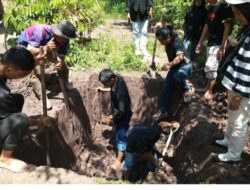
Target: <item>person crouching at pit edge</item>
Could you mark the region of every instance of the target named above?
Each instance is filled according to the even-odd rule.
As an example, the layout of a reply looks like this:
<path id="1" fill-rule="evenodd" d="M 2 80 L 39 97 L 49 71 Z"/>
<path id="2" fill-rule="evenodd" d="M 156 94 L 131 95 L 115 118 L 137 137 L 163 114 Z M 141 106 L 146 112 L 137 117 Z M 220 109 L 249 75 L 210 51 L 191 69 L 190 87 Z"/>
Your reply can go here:
<path id="1" fill-rule="evenodd" d="M 129 128 L 129 125 L 132 114 L 131 107 L 131 101 L 128 89 L 126 83 L 122 77 L 118 75 L 114 74 L 115 73 L 111 70 L 109 69 L 105 69 L 100 72 L 99 76 L 99 80 L 104 86 L 104 88 L 100 87 L 97 88 L 98 91 L 110 91 L 111 93 L 111 99 L 112 115 L 105 118 L 104 119 L 103 123 L 109 125 L 113 122 L 111 121 L 113 120 L 115 128 L 116 142 L 118 153 L 117 159 L 115 163 L 112 167 L 114 169 L 119 169 L 123 158 L 124 156 L 124 152 L 126 148 L 126 133 Z"/>
<path id="2" fill-rule="evenodd" d="M 190 76 L 192 72 L 192 65 L 189 61 L 185 56 L 183 44 L 177 35 L 173 30 L 173 27 L 170 25 L 168 25 L 163 28 L 158 29 L 156 33 L 156 37 L 165 48 L 169 61 L 169 63 L 163 65 L 162 70 L 168 71 L 164 84 L 163 92 L 163 96 L 161 108 L 159 113 L 154 114 L 153 118 L 157 121 L 162 118 L 166 118 L 169 117 L 169 112 L 168 114 L 169 108 L 170 98 L 175 84 L 178 84 L 183 91 L 183 97 L 185 102 L 188 102 L 190 100 L 192 91 L 186 80 L 186 78 Z"/>
<path id="3" fill-rule="evenodd" d="M 29 126 L 49 126 L 50 122 L 49 117 L 41 117 L 37 119 L 29 117 L 24 113 L 22 113 L 22 110 L 24 102 L 24 97 L 20 94 L 12 94 L 10 90 L 6 84 L 6 79 L 18 79 L 27 76 L 34 69 L 35 63 L 33 56 L 26 48 L 18 46 L 14 46 L 1 55 L 0 66 L 0 144 L 2 148 L 0 159 L 0 168 L 5 168 L 10 170 L 14 172 L 24 172 L 27 168 L 27 164 L 24 162 L 13 157 L 13 152 L 19 144 L 24 136 L 27 132 Z"/>
<path id="4" fill-rule="evenodd" d="M 161 134 L 162 128 L 173 127 L 173 128 L 177 128 L 179 127 L 179 123 L 174 121 L 175 122 L 168 123 L 170 122 L 161 121 L 163 122 L 158 123 L 154 126 L 145 125 L 143 124 L 139 125 L 135 125 L 128 133 L 127 138 L 127 147 L 125 153 L 125 159 L 122 165 L 123 175 L 123 179 L 126 180 L 130 180 L 131 170 L 134 166 L 134 162 L 135 158 L 139 158 L 141 160 L 147 160 L 147 166 L 150 171 L 155 172 L 157 168 L 159 168 L 158 162 L 154 154 L 155 146 L 154 148 L 155 143 L 159 140 Z"/>

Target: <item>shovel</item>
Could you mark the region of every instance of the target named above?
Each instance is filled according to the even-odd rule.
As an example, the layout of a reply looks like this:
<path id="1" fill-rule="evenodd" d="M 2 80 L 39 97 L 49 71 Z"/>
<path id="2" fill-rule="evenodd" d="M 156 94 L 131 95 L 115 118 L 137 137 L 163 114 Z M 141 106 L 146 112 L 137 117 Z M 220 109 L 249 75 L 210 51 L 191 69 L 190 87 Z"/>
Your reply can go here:
<path id="1" fill-rule="evenodd" d="M 99 112 L 100 122 L 101 130 L 103 130 L 102 119 L 102 95 L 100 91 L 98 91 L 98 100 Z"/>
<path id="2" fill-rule="evenodd" d="M 40 62 L 41 81 L 42 96 L 43 112 L 43 116 L 46 117 L 47 117 L 47 106 L 46 95 L 45 78 L 45 73 L 44 62 Z M 50 166 L 51 164 L 49 152 L 50 152 L 49 139 L 49 132 L 47 128 L 45 128 L 46 147 L 46 152 L 47 150 L 46 157 L 47 165 Z M 40 54 L 43 54 L 43 50 L 41 46 L 40 49 Z"/>
<path id="3" fill-rule="evenodd" d="M 157 38 L 155 34 L 154 44 L 153 51 L 151 66 L 150 67 L 149 74 L 152 78 L 156 78 L 156 69 L 155 60 L 155 56 L 157 44 Z"/>
<path id="4" fill-rule="evenodd" d="M 61 89 L 63 94 L 65 106 L 66 106 L 67 110 L 70 110 L 69 102 L 67 94 L 65 89 L 64 82 L 64 81 L 59 72 L 58 71 L 59 80 Z M 54 60 L 57 60 L 57 53 L 56 51 L 52 51 L 52 56 Z"/>
<path id="5" fill-rule="evenodd" d="M 168 138 L 162 153 L 162 156 L 158 161 L 159 166 L 161 166 L 163 161 L 164 156 L 165 156 L 170 143 L 173 135 L 177 130 L 178 132 L 178 130 L 180 126 L 178 125 L 176 126 L 171 126 L 170 133 L 169 137 Z"/>

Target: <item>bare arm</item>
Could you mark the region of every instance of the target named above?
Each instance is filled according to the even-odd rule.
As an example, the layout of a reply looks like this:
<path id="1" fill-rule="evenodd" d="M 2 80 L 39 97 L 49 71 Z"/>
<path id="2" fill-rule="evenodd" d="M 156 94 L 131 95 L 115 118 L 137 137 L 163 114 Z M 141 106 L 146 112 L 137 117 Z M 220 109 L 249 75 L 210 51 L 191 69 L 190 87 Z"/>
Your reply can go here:
<path id="1" fill-rule="evenodd" d="M 206 23 L 205 26 L 204 26 L 202 34 L 200 39 L 197 45 L 196 49 L 196 53 L 199 53 L 200 52 L 200 48 L 205 40 L 208 32 L 208 26 Z"/>
<path id="2" fill-rule="evenodd" d="M 111 90 L 111 88 L 99 87 L 95 90 L 102 92 L 110 92 Z"/>
<path id="3" fill-rule="evenodd" d="M 174 60 L 169 63 L 165 64 L 162 66 L 161 70 L 166 71 L 168 71 L 170 68 L 179 64 L 184 60 L 184 53 L 178 53 Z"/>
<path id="4" fill-rule="evenodd" d="M 29 45 L 27 46 L 27 50 L 29 50 L 34 57 L 37 57 L 40 53 L 40 49 L 38 48 L 33 47 Z"/>
<path id="5" fill-rule="evenodd" d="M 176 66 L 177 65 L 181 63 L 184 59 L 184 53 L 181 53 L 177 54 L 177 55 L 174 60 L 170 62 L 170 67 Z"/>
<path id="6" fill-rule="evenodd" d="M 224 22 L 224 30 L 222 42 L 219 50 L 217 54 L 217 57 L 219 60 L 224 56 L 226 47 L 227 45 L 227 41 L 228 43 L 227 39 L 230 34 L 231 34 L 232 30 L 232 25 L 231 20 Z"/>

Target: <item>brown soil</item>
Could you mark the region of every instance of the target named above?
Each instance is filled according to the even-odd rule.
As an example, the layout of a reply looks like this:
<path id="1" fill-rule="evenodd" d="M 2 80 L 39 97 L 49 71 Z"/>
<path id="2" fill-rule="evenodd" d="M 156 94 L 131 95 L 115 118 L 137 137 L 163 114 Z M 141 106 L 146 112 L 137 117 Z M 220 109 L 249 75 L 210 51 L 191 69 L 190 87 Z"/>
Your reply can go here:
<path id="1" fill-rule="evenodd" d="M 134 174 L 130 181 L 140 183 L 241 183 L 249 183 L 250 175 L 250 163 L 249 154 L 250 149 L 249 140 L 242 155 L 242 161 L 239 165 L 217 164 L 212 161 L 210 156 L 212 152 L 223 152 L 223 149 L 210 145 L 211 139 L 221 137 L 227 125 L 226 94 L 222 91 L 217 91 L 214 96 L 213 101 L 208 105 L 203 104 L 200 100 L 201 93 L 195 93 L 189 104 L 180 104 L 180 92 L 177 87 L 173 92 L 173 96 L 171 112 L 180 123 L 181 127 L 176 133 L 167 153 L 167 157 L 162 167 L 157 174 L 153 174 L 146 169 L 145 163 L 140 162 L 134 170 Z M 54 119 L 53 127 L 50 130 L 50 155 L 52 163 L 52 167 L 70 169 L 78 173 L 91 177 L 103 177 L 107 179 L 117 180 L 121 177 L 121 173 L 111 170 L 110 166 L 114 162 L 116 150 L 114 146 L 114 134 L 112 131 L 112 127 L 99 124 L 100 116 L 98 96 L 94 89 L 99 85 L 97 78 L 97 72 L 75 72 L 71 74 L 71 79 L 76 89 L 68 94 L 70 99 L 71 109 L 70 113 L 66 110 L 62 102 L 62 96 L 56 74 L 48 70 L 48 74 L 47 86 L 49 90 L 49 96 L 53 104 L 53 110 L 49 111 L 49 115 Z M 134 112 L 131 124 L 136 123 L 152 123 L 152 115 L 157 112 L 160 104 L 163 80 L 161 76 L 157 79 L 150 79 L 140 73 L 132 73 L 128 74 L 122 73 L 125 77 L 130 93 Z M 28 136 L 15 153 L 17 157 L 37 166 L 45 165 L 46 161 L 46 152 L 43 132 L 35 137 Z M 24 93 L 26 100 L 23 111 L 29 115 L 38 115 L 42 113 L 41 101 L 37 100 L 28 84 L 27 78 L 14 81 L 10 81 L 9 84 L 13 91 Z M 204 82 L 203 74 L 200 72 L 194 74 L 190 80 L 196 89 L 203 87 Z M 109 94 L 103 94 L 101 99 L 103 99 L 102 107 L 104 115 L 110 113 L 110 109 Z M 159 151 L 162 151 L 167 139 L 168 135 L 166 130 L 156 145 Z M 74 183 L 74 179 L 79 177 L 73 176 L 68 181 Z M 176 106 L 178 109 L 176 113 Z"/>
<path id="2" fill-rule="evenodd" d="M 7 170 L 0 169 L 0 184 L 53 184 L 89 184 L 93 183 L 93 179 L 80 175 L 75 172 L 61 168 L 54 168 L 45 166 L 35 167 L 33 165 L 33 167 L 29 169 L 29 172 L 21 173 L 14 173 Z"/>
<path id="3" fill-rule="evenodd" d="M 217 164 L 212 161 L 210 156 L 212 152 L 223 152 L 223 149 L 210 145 L 210 141 L 216 137 L 222 137 L 223 131 L 227 125 L 226 120 L 227 116 L 225 94 L 224 92 L 217 92 L 214 96 L 214 102 L 210 105 L 205 105 L 200 102 L 200 93 L 195 93 L 189 105 L 181 104 L 175 118 L 180 118 L 181 127 L 177 132 L 167 153 L 167 158 L 162 167 L 156 175 L 146 170 L 146 164 L 140 161 L 135 169 L 134 167 L 134 174 L 130 181 L 140 183 L 208 183 L 248 183 L 250 166 L 249 157 L 249 142 L 242 156 L 243 160 L 239 165 L 233 166 L 226 164 Z M 71 75 L 71 79 L 77 90 L 69 93 L 72 111 L 68 113 L 62 104 L 62 100 L 55 99 L 51 96 L 52 103 L 56 109 L 49 111 L 49 115 L 55 119 L 54 127 L 50 132 L 50 153 L 53 167 L 59 167 L 68 168 L 90 177 L 103 177 L 109 180 L 117 180 L 121 178 L 121 173 L 113 171 L 110 167 L 115 159 L 114 133 L 112 131 L 112 127 L 99 124 L 100 118 L 98 96 L 94 89 L 99 85 L 97 78 L 97 73 L 87 72 L 75 72 Z M 123 74 L 128 85 L 133 105 L 133 116 L 131 124 L 136 123 L 152 123 L 151 115 L 158 110 L 163 79 L 151 79 L 141 76 L 139 77 L 137 72 L 136 77 L 127 76 Z M 36 140 L 36 144 L 33 139 L 26 139 L 20 148 L 16 153 L 17 157 L 21 158 L 29 163 L 36 165 L 45 165 L 45 152 L 43 134 L 40 134 Z M 26 101 L 24 111 L 30 115 L 37 113 L 42 109 L 39 101 L 34 97 L 30 87 L 26 88 L 27 79 L 22 79 L 15 82 L 10 82 L 10 86 L 19 92 L 23 92 L 25 87 Z M 60 90 L 54 86 L 59 84 L 53 74 L 48 82 L 48 88 L 52 90 L 50 94 L 59 94 L 55 97 L 61 97 Z M 109 113 L 109 94 L 102 95 L 103 102 L 102 106 L 104 115 Z M 162 150 L 168 136 L 166 130 L 156 146 L 160 152 Z M 198 77 L 194 76 L 195 88 L 200 87 Z M 175 108 L 179 102 L 173 102 Z M 175 101 L 178 94 L 173 94 Z M 78 118 L 84 118 L 80 123 Z M 29 105 L 34 106 L 29 110 Z M 62 109 L 58 110 L 59 105 Z M 176 111 L 173 109 L 172 113 Z"/>

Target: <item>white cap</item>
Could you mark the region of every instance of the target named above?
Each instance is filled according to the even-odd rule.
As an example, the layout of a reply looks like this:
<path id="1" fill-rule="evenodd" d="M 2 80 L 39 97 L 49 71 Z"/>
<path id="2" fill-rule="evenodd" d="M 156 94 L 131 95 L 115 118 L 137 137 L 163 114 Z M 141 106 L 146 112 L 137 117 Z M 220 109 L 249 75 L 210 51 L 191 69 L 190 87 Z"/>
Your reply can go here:
<path id="1" fill-rule="evenodd" d="M 250 0 L 226 0 L 227 3 L 235 5 L 233 4 L 241 4 L 246 3 L 250 3 Z"/>

